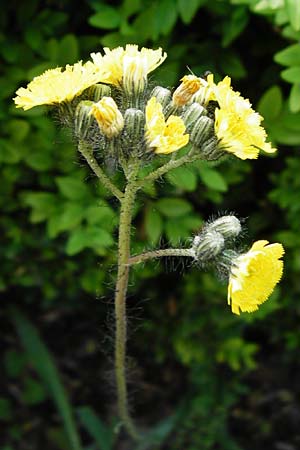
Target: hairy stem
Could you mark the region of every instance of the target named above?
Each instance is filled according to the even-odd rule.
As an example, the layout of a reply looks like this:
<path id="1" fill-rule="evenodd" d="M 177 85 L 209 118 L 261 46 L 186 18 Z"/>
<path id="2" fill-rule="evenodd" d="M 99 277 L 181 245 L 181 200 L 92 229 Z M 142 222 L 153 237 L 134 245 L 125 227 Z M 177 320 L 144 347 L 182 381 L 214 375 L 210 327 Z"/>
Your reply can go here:
<path id="1" fill-rule="evenodd" d="M 130 265 L 128 263 L 130 255 L 130 245 L 131 231 L 132 211 L 135 198 L 138 187 L 136 181 L 137 167 L 134 167 L 129 177 L 129 181 L 125 190 L 124 197 L 121 201 L 120 220 L 119 226 L 118 261 L 118 270 L 115 294 L 115 318 L 116 322 L 115 341 L 115 371 L 118 401 L 118 407 L 120 416 L 126 429 L 133 439 L 138 440 L 139 435 L 131 418 L 128 409 L 128 399 L 126 379 L 126 350 L 127 330 L 126 307 L 126 297 Z"/>
<path id="2" fill-rule="evenodd" d="M 128 263 L 130 265 L 138 264 L 142 262 L 144 262 L 150 259 L 152 259 L 169 256 L 188 257 L 194 257 L 195 253 L 193 249 L 169 248 L 168 249 L 164 249 L 151 251 L 143 253 L 139 255 L 133 256 L 129 258 Z"/>
<path id="3" fill-rule="evenodd" d="M 107 176 L 103 170 L 98 164 L 93 154 L 91 147 L 87 144 L 81 141 L 78 146 L 79 152 L 83 155 L 87 162 L 90 167 L 105 187 L 109 191 L 117 198 L 121 201 L 123 199 L 124 195 L 112 182 L 108 176 Z"/>

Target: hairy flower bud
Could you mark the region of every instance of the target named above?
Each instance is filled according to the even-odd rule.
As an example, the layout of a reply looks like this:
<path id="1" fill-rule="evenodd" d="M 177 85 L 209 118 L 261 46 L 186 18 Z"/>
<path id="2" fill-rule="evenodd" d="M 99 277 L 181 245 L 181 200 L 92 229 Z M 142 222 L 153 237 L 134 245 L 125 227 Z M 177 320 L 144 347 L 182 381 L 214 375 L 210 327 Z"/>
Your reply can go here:
<path id="1" fill-rule="evenodd" d="M 156 97 L 157 102 L 159 102 L 162 106 L 164 108 L 170 103 L 171 99 L 171 91 L 168 89 L 164 88 L 160 86 L 156 86 L 152 91 L 150 95 L 150 99 L 152 97 Z"/>
<path id="2" fill-rule="evenodd" d="M 195 255 L 195 259 L 202 263 L 208 262 L 212 260 L 218 256 L 223 249 L 225 242 L 224 238 L 222 234 L 214 230 L 210 231 L 205 231 L 201 233 L 194 238 L 192 246 L 192 251 L 193 249 Z"/>
<path id="3" fill-rule="evenodd" d="M 142 137 L 144 133 L 145 115 L 141 110 L 134 108 L 130 108 L 125 111 L 124 117 L 124 121 L 125 125 L 124 128 L 124 132 L 125 140 L 127 141 L 127 145 L 132 145 L 136 144 L 140 142 L 141 144 Z"/>
<path id="4" fill-rule="evenodd" d="M 240 222 L 238 218 L 232 215 L 228 215 L 220 217 L 207 225 L 206 230 L 209 231 L 215 231 L 220 233 L 223 235 L 224 239 L 236 238 L 241 232 L 242 231 L 242 227 Z"/>
<path id="5" fill-rule="evenodd" d="M 96 119 L 100 129 L 103 134 L 108 138 L 112 138 L 118 135 L 122 130 L 124 126 L 124 119 L 115 102 L 111 97 L 104 97 L 98 102 L 93 104 L 90 112 Z"/>
<path id="6" fill-rule="evenodd" d="M 88 132 L 91 125 L 93 121 L 93 118 L 90 113 L 92 108 L 94 104 L 92 101 L 82 101 L 76 106 L 74 122 L 75 133 L 78 138 L 83 140 L 87 138 Z"/>
<path id="7" fill-rule="evenodd" d="M 95 102 L 98 102 L 101 98 L 106 97 L 110 97 L 111 95 L 111 89 L 108 85 L 102 84 L 94 84 L 96 85 L 90 87 L 88 91 L 88 94 L 89 98 Z"/>
<path id="8" fill-rule="evenodd" d="M 199 89 L 201 85 L 201 83 L 200 78 L 193 75 L 186 75 L 179 81 L 183 81 L 182 82 L 177 88 L 174 92 L 172 98 L 173 103 L 176 107 L 180 107 L 186 105 L 187 103 L 192 97 Z"/>
<path id="9" fill-rule="evenodd" d="M 208 140 L 212 133 L 213 129 L 213 120 L 206 116 L 201 116 L 195 123 L 192 128 L 190 135 L 190 141 L 197 147 L 201 147 L 201 146 L 204 142 Z"/>
<path id="10" fill-rule="evenodd" d="M 192 127 L 198 119 L 202 116 L 206 116 L 207 112 L 206 109 L 199 104 L 198 103 L 194 103 L 187 107 L 181 116 L 181 117 L 185 124 L 189 133 L 192 129 Z"/>

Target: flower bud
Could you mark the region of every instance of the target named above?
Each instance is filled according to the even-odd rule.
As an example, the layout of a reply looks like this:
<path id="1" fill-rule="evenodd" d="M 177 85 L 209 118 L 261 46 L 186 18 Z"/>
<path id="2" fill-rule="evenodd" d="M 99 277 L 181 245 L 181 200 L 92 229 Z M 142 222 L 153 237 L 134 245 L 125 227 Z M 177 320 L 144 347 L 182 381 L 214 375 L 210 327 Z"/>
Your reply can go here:
<path id="1" fill-rule="evenodd" d="M 186 75 L 179 81 L 183 81 L 182 82 L 177 88 L 174 92 L 172 97 L 173 103 L 176 107 L 180 107 L 186 105 L 187 103 L 192 97 L 199 89 L 201 85 L 201 83 L 200 78 L 193 75 Z"/>
<path id="2" fill-rule="evenodd" d="M 195 259 L 203 263 L 208 262 L 217 257 L 223 249 L 225 242 L 224 238 L 222 234 L 214 230 L 210 231 L 205 231 L 199 235 L 195 237 L 192 245 L 192 249 L 195 255 Z"/>
<path id="3" fill-rule="evenodd" d="M 89 88 L 88 93 L 89 98 L 95 102 L 98 102 L 101 98 L 106 97 L 110 97 L 111 95 L 111 89 L 108 85 L 102 84 L 95 84 Z"/>
<path id="4" fill-rule="evenodd" d="M 94 103 L 91 101 L 85 100 L 87 101 L 81 101 L 77 106 L 75 112 L 75 121 L 74 119 L 75 132 L 76 136 L 81 139 L 86 139 L 88 132 L 89 129 L 93 121 L 93 118 L 90 113 Z"/>
<path id="5" fill-rule="evenodd" d="M 240 233 L 242 231 L 242 227 L 240 222 L 238 218 L 232 215 L 228 215 L 220 217 L 207 225 L 206 230 L 210 232 L 213 231 L 217 231 L 215 232 L 221 233 L 225 240 L 228 239 L 232 238 L 236 238 Z"/>
<path id="6" fill-rule="evenodd" d="M 124 126 L 124 121 L 123 117 L 114 100 L 110 97 L 103 97 L 102 99 L 93 105 L 90 112 L 96 119 L 100 129 L 103 134 L 108 138 L 112 138 L 118 135 L 122 130 Z"/>
<path id="7" fill-rule="evenodd" d="M 193 128 L 191 128 L 195 123 L 201 116 L 205 116 L 207 113 L 204 107 L 197 103 L 194 103 L 187 107 L 181 116 L 181 117 L 185 124 L 189 132 Z"/>
<path id="8" fill-rule="evenodd" d="M 213 136 L 203 143 L 201 147 L 201 154 L 203 155 L 203 159 L 205 159 L 208 161 L 213 161 L 217 160 L 225 154 L 227 153 L 218 145 L 218 141 L 216 137 L 214 136 Z"/>
<path id="9" fill-rule="evenodd" d="M 213 120 L 206 116 L 202 116 L 197 120 L 192 128 L 190 135 L 190 140 L 195 146 L 200 147 L 204 142 L 208 140 L 212 133 L 213 127 Z"/>
<path id="10" fill-rule="evenodd" d="M 124 121 L 125 125 L 124 128 L 124 132 L 125 138 L 129 145 L 131 144 L 135 144 L 141 140 L 141 136 L 143 135 L 144 131 L 145 118 L 144 114 L 141 110 L 134 108 L 130 108 L 125 111 L 124 117 Z"/>
<path id="11" fill-rule="evenodd" d="M 154 97 L 156 97 L 156 99 L 162 106 L 164 108 L 170 103 L 171 99 L 171 91 L 168 89 L 164 88 L 160 86 L 156 86 L 152 91 L 149 98 Z"/>

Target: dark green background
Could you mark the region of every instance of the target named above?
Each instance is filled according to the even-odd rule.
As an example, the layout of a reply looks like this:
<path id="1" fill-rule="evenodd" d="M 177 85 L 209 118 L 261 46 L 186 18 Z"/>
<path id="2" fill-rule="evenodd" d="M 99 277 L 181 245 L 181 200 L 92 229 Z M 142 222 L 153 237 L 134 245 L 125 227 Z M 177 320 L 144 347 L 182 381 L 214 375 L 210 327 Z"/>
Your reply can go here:
<path id="1" fill-rule="evenodd" d="M 265 117 L 265 126 L 279 152 L 274 157 L 262 156 L 256 161 L 231 160 L 217 166 L 197 165 L 175 171 L 138 199 L 135 220 L 135 252 L 161 244 L 185 242 L 207 218 L 231 211 L 244 219 L 245 232 L 241 243 L 245 248 L 259 238 L 282 242 L 286 249 L 284 278 L 273 296 L 256 314 L 233 316 L 226 302 L 226 283 L 217 280 L 214 274 L 170 260 L 134 268 L 128 302 L 130 332 L 129 339 L 129 379 L 134 413 L 144 428 L 156 427 L 157 442 L 147 448 L 170 450 L 260 450 L 264 449 L 295 450 L 300 447 L 299 421 L 300 271 L 300 111 L 300 18 L 296 0 L 283 2 L 250 0 L 166 0 L 82 1 L 77 5 L 71 0 L 7 2 L 1 6 L 0 56 L 1 60 L 0 96 L 1 226 L 1 272 L 0 276 L 3 368 L 1 372 L 0 411 L 0 450 L 56 450 L 61 449 L 136 450 L 124 434 L 118 434 L 112 368 L 113 340 L 113 286 L 115 273 L 117 205 L 98 184 L 77 154 L 68 134 L 40 108 L 25 112 L 15 109 L 11 100 L 17 88 L 48 68 L 87 59 L 91 51 L 133 43 L 166 50 L 169 58 L 152 77 L 164 86 L 173 86 L 190 70 L 199 75 L 210 69 L 218 77 L 231 76 L 234 88 L 242 92 Z M 48 352 L 52 352 L 58 372 L 52 364 Z"/>

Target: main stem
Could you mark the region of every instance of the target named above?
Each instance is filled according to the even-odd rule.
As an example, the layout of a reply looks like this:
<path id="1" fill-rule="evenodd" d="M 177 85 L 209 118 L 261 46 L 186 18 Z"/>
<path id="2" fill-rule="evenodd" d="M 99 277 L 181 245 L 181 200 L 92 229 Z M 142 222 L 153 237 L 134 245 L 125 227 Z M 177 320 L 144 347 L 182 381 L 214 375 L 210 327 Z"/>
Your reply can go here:
<path id="1" fill-rule="evenodd" d="M 128 399 L 126 379 L 126 350 L 127 330 L 126 307 L 126 296 L 128 284 L 128 280 L 130 267 L 128 263 L 130 255 L 130 245 L 131 231 L 132 211 L 135 198 L 138 187 L 136 183 L 136 177 L 137 169 L 134 169 L 130 177 L 123 197 L 121 203 L 119 230 L 118 253 L 118 270 L 115 294 L 115 318 L 116 322 L 115 341 L 115 371 L 119 413 L 125 427 L 133 439 L 138 440 L 139 435 L 131 418 L 128 409 Z"/>

